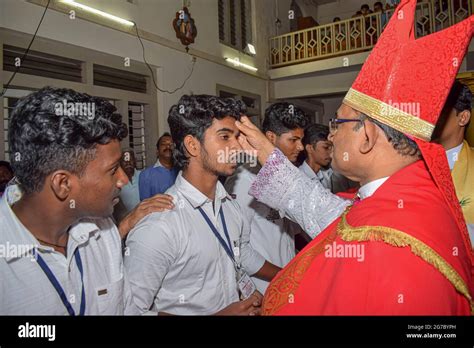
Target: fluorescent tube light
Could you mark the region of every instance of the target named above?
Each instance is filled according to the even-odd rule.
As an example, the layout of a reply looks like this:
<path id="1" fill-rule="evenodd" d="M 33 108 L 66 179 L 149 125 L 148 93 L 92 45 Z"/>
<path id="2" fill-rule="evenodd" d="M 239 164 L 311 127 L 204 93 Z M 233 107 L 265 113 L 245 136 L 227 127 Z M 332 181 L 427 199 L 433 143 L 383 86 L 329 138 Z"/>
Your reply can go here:
<path id="1" fill-rule="evenodd" d="M 109 19 L 128 26 L 135 26 L 134 22 L 121 18 L 100 10 L 91 7 L 77 2 L 73 0 L 61 0 L 62 2 L 81 9 L 89 12 Z"/>
<path id="2" fill-rule="evenodd" d="M 239 66 L 247 69 L 253 71 L 257 71 L 258 69 L 252 66 L 248 65 L 244 63 L 241 63 L 238 59 L 234 58 L 225 58 L 226 61 L 232 63 L 236 66 Z"/>

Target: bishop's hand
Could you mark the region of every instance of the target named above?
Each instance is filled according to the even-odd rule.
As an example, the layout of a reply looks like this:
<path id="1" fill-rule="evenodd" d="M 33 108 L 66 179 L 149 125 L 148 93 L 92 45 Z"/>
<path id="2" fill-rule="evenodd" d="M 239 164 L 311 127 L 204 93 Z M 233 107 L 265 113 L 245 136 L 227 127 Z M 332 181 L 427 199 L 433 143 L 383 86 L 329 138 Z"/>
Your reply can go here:
<path id="1" fill-rule="evenodd" d="M 239 142 L 243 149 L 250 154 L 256 152 L 258 160 L 263 166 L 275 147 L 258 128 L 251 122 L 247 116 L 242 116 L 240 121 L 236 121 L 236 125 L 241 132 L 239 136 Z"/>

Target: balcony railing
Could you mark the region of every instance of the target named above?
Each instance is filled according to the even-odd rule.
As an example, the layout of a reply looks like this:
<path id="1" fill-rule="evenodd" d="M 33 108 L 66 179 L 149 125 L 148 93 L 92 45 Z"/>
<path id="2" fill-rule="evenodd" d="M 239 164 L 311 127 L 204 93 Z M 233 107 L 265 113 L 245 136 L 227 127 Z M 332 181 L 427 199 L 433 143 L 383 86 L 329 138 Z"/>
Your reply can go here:
<path id="1" fill-rule="evenodd" d="M 369 50 L 376 44 L 378 38 L 394 12 L 393 8 L 382 13 L 375 13 L 362 17 L 362 16 L 294 32 L 270 38 L 270 67 L 273 68 L 359 52 Z M 472 15 L 474 0 L 427 0 L 418 2 L 416 10 L 415 29 L 416 37 L 421 37 L 448 27 Z"/>

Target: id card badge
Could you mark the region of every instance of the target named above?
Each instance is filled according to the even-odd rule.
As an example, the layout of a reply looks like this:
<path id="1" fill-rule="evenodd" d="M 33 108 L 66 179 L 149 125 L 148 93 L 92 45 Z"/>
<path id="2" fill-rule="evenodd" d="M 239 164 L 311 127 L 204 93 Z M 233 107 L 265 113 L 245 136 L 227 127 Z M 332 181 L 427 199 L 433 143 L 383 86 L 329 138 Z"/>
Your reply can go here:
<path id="1" fill-rule="evenodd" d="M 241 275 L 239 280 L 238 281 L 238 285 L 241 295 L 241 300 L 245 300 L 251 296 L 257 289 L 254 283 L 247 273 L 245 272 L 241 272 Z"/>

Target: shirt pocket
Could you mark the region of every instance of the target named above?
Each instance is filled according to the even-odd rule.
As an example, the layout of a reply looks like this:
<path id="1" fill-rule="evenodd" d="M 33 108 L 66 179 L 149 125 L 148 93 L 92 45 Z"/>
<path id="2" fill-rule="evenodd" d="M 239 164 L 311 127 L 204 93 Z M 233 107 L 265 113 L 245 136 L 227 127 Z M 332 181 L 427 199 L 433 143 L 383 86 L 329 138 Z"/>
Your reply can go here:
<path id="1" fill-rule="evenodd" d="M 96 287 L 95 291 L 95 295 L 98 303 L 99 313 L 101 315 L 124 315 L 124 280 L 123 275 L 120 279 L 108 284 L 102 286 Z"/>

